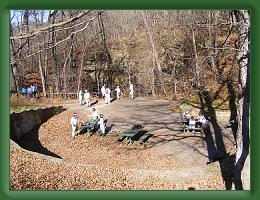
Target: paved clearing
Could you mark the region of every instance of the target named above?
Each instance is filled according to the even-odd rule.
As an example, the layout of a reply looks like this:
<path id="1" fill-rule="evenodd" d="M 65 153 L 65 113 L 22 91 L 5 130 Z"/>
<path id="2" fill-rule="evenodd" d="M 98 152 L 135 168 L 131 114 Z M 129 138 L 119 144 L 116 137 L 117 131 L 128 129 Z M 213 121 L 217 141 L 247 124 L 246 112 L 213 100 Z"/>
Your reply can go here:
<path id="1" fill-rule="evenodd" d="M 99 114 L 102 113 L 107 120 L 108 118 L 108 123 L 113 125 L 113 126 L 109 134 L 113 136 L 129 128 L 134 124 L 140 124 L 144 125 L 146 130 L 154 130 L 153 135 L 146 143 L 146 148 L 162 155 L 171 156 L 176 159 L 185 164 L 187 167 L 176 170 L 143 170 L 139 169 L 137 173 L 137 178 L 143 178 L 151 175 L 155 175 L 165 179 L 176 180 L 183 180 L 187 178 L 194 178 L 205 177 L 220 174 L 220 168 L 218 162 L 210 165 L 204 165 L 208 161 L 207 148 L 203 135 L 199 133 L 191 134 L 193 133 L 182 133 L 180 126 L 181 113 L 172 111 L 169 106 L 169 101 L 165 100 L 149 100 L 142 98 L 138 98 L 133 100 L 117 100 L 109 104 L 104 104 L 103 99 L 97 104 L 93 106 L 97 109 Z M 86 108 L 85 106 L 71 105 L 67 106 L 68 109 L 74 112 L 90 114 L 92 108 Z"/>

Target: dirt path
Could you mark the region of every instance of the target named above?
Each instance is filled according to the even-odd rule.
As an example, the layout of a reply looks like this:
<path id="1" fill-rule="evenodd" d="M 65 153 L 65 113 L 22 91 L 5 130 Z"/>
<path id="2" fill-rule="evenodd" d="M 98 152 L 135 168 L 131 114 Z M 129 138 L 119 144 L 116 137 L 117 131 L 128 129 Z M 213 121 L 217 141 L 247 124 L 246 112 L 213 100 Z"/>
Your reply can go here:
<path id="1" fill-rule="evenodd" d="M 112 129 L 110 132 L 110 136 L 123 131 L 135 124 L 140 124 L 145 125 L 145 129 L 148 130 L 157 129 L 153 133 L 153 137 L 148 140 L 146 148 L 151 152 L 155 152 L 162 155 L 171 157 L 178 161 L 185 164 L 186 167 L 178 168 L 178 171 L 172 170 L 163 170 L 158 169 L 154 170 L 144 169 L 137 169 L 137 176 L 139 179 L 155 175 L 162 178 L 166 178 L 172 180 L 181 180 L 189 178 L 195 178 L 211 176 L 220 174 L 220 168 L 218 162 L 211 165 L 204 165 L 208 161 L 207 148 L 204 140 L 204 136 L 199 133 L 194 134 L 190 133 L 182 133 L 178 122 L 181 121 L 180 113 L 172 111 L 169 107 L 169 102 L 165 100 L 148 100 L 141 98 L 133 100 L 121 100 L 115 101 L 108 105 L 104 104 L 103 100 L 94 106 L 97 110 L 99 114 L 101 113 L 108 119 L 108 123 L 113 125 Z M 77 112 L 83 115 L 87 115 L 91 113 L 91 108 L 88 108 L 76 105 L 65 105 L 71 112 Z"/>

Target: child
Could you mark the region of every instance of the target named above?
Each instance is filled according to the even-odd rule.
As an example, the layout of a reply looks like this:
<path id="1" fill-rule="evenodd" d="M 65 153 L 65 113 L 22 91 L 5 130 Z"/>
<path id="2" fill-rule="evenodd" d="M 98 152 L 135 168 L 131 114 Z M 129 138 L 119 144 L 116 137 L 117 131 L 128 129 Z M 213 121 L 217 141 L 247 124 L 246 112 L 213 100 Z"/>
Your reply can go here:
<path id="1" fill-rule="evenodd" d="M 132 100 L 134 98 L 133 94 L 134 96 L 134 92 L 133 85 L 131 82 L 129 88 L 130 92 L 129 93 Z"/>
<path id="2" fill-rule="evenodd" d="M 74 113 L 70 121 L 70 123 L 72 127 L 72 138 L 75 139 L 77 128 L 78 130 L 79 121 L 78 117 L 76 113 Z"/>
<path id="3" fill-rule="evenodd" d="M 195 128 L 196 122 L 194 118 L 194 116 L 191 116 L 190 120 L 189 121 L 189 127 L 191 128 Z"/>
<path id="4" fill-rule="evenodd" d="M 80 105 L 84 105 L 82 103 L 83 98 L 82 91 L 81 89 L 78 94 L 78 97 Z"/>
<path id="5" fill-rule="evenodd" d="M 85 89 L 84 99 L 88 107 L 90 107 L 90 93 L 86 90 Z"/>
<path id="6" fill-rule="evenodd" d="M 102 97 L 104 98 L 105 96 L 106 87 L 105 89 L 106 86 L 104 84 L 101 88 Z"/>
<path id="7" fill-rule="evenodd" d="M 92 108 L 92 117 L 93 119 L 97 119 L 98 118 L 98 114 L 95 108 Z"/>
<path id="8" fill-rule="evenodd" d="M 104 121 L 103 114 L 100 114 L 99 125 L 101 132 L 104 137 L 105 134 L 105 125 Z"/>
<path id="9" fill-rule="evenodd" d="M 117 100 L 120 99 L 120 89 L 118 85 L 116 89 L 115 89 L 117 97 Z"/>
<path id="10" fill-rule="evenodd" d="M 105 95 L 105 104 L 110 104 L 110 89 L 108 88 L 106 88 Z"/>

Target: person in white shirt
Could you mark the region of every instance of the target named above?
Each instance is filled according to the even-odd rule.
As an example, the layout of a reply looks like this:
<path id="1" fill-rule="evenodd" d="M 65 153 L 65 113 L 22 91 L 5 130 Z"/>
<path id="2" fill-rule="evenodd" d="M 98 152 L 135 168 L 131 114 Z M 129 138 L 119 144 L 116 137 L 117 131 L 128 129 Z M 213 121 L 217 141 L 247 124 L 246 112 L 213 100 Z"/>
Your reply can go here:
<path id="1" fill-rule="evenodd" d="M 93 119 L 97 119 L 98 118 L 98 114 L 96 109 L 94 108 L 92 108 L 92 117 Z"/>
<path id="2" fill-rule="evenodd" d="M 189 127 L 191 128 L 195 128 L 196 122 L 193 116 L 192 115 L 189 121 Z"/>
<path id="3" fill-rule="evenodd" d="M 70 122 L 72 129 L 72 138 L 75 139 L 77 128 L 78 130 L 79 121 L 78 117 L 76 113 L 74 113 L 70 121 Z"/>
<path id="4" fill-rule="evenodd" d="M 129 92 L 131 99 L 133 99 L 134 92 L 133 85 L 134 84 L 130 83 L 129 88 L 130 91 Z"/>
<path id="5" fill-rule="evenodd" d="M 105 97 L 105 93 L 106 89 L 104 84 L 101 88 L 101 92 L 103 99 Z"/>
<path id="6" fill-rule="evenodd" d="M 105 97 L 105 104 L 110 104 L 110 89 L 108 88 L 106 88 Z"/>
<path id="7" fill-rule="evenodd" d="M 100 118 L 98 123 L 99 125 L 99 127 L 102 133 L 102 135 L 105 135 L 105 125 L 104 121 L 103 114 L 100 114 Z"/>
<path id="8" fill-rule="evenodd" d="M 120 99 L 120 92 L 121 92 L 119 87 L 118 85 L 116 89 L 115 89 L 117 97 L 117 100 Z"/>
<path id="9" fill-rule="evenodd" d="M 84 101 L 85 101 L 87 106 L 90 107 L 90 93 L 86 90 L 85 89 L 84 97 Z"/>
<path id="10" fill-rule="evenodd" d="M 81 89 L 78 94 L 78 97 L 80 105 L 82 105 L 83 96 L 82 91 Z"/>
<path id="11" fill-rule="evenodd" d="M 185 111 L 184 114 L 184 120 L 188 120 L 186 121 L 190 120 L 191 116 L 188 111 Z"/>
<path id="12" fill-rule="evenodd" d="M 199 113 L 198 120 L 201 124 L 202 128 L 206 128 L 208 125 L 208 121 L 202 113 Z"/>

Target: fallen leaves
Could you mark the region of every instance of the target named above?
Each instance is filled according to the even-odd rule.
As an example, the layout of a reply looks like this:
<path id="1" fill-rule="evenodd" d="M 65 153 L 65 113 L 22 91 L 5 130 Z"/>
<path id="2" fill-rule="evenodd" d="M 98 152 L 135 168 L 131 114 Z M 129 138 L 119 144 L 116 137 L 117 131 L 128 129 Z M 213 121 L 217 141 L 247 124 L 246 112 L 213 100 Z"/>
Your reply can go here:
<path id="1" fill-rule="evenodd" d="M 11 147 L 10 154 L 10 167 L 11 189 L 14 190 L 187 190 L 192 187 L 196 189 L 224 189 L 222 177 L 218 176 L 197 179 L 185 180 L 181 182 L 175 182 L 172 180 L 162 179 L 155 174 L 141 179 L 137 179 L 138 173 L 142 173 L 142 170 L 148 169 L 159 170 L 177 170 L 187 166 L 187 164 L 179 161 L 172 156 L 167 156 L 156 153 L 148 149 L 137 146 L 127 146 L 124 144 L 115 144 L 113 135 L 108 135 L 102 139 L 95 134 L 90 137 L 83 134 L 76 137 L 76 139 L 71 139 L 71 128 L 69 123 L 72 111 L 66 111 L 53 117 L 41 126 L 39 130 L 39 141 L 42 146 L 62 158 L 63 162 L 53 162 L 52 160 L 27 153 L 25 151 Z M 78 117 L 83 121 L 89 117 L 85 112 L 80 112 Z"/>

